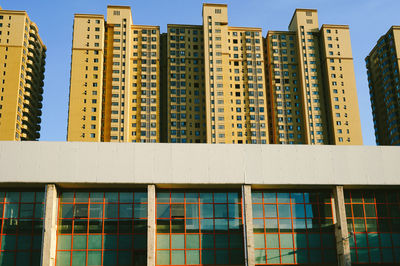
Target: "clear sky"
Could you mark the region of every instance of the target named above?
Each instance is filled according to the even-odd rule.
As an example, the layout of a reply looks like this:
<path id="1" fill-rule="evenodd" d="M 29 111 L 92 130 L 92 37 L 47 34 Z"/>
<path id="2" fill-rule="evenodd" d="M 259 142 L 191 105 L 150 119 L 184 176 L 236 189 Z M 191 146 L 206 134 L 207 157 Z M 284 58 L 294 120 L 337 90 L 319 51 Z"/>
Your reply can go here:
<path id="1" fill-rule="evenodd" d="M 268 30 L 286 30 L 295 9 L 300 8 L 309 8 L 318 9 L 320 25 L 325 24 L 345 24 L 350 25 L 353 53 L 363 135 L 364 145 L 375 145 L 375 141 L 365 65 L 364 59 L 376 43 L 379 37 L 386 33 L 392 25 L 400 25 L 400 19 L 398 13 L 400 9 L 400 0 L 284 0 L 280 1 L 264 0 L 228 0 L 224 1 L 178 0 L 108 0 L 0 0 L 0 5 L 3 9 L 26 10 L 31 19 L 38 25 L 40 34 L 47 47 L 47 51 L 41 136 L 41 140 L 52 141 L 66 141 L 67 126 L 69 87 L 73 18 L 74 13 L 81 13 L 106 14 L 106 5 L 129 5 L 132 9 L 134 24 L 157 25 L 161 27 L 161 32 L 166 32 L 166 24 L 193 24 L 202 25 L 202 2 L 228 3 L 229 26 L 245 26 L 262 27 L 264 37 Z"/>

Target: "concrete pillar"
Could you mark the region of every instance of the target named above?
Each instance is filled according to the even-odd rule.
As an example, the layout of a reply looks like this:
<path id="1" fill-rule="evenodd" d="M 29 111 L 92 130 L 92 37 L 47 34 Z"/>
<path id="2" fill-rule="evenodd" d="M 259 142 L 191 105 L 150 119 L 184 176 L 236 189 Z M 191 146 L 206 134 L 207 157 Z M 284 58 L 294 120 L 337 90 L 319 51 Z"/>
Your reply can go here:
<path id="1" fill-rule="evenodd" d="M 47 184 L 45 190 L 45 204 L 43 232 L 42 243 L 41 266 L 55 266 L 56 249 L 57 235 L 57 218 L 58 204 L 57 189 L 55 184 Z"/>
<path id="2" fill-rule="evenodd" d="M 347 226 L 346 209 L 345 211 L 344 197 L 343 186 L 335 186 L 333 191 L 334 197 L 335 212 L 336 220 L 335 232 L 336 240 L 336 244 L 338 263 L 339 266 L 351 266 L 351 260 L 349 240 L 349 234 Z"/>
<path id="3" fill-rule="evenodd" d="M 245 266 L 255 266 L 254 245 L 253 222 L 252 206 L 251 185 L 243 185 L 242 188 L 243 205 L 244 214 L 243 212 L 244 228 L 244 233 L 245 255 Z"/>
<path id="4" fill-rule="evenodd" d="M 156 210 L 156 204 L 155 185 L 148 185 L 148 218 L 147 239 L 148 244 L 147 247 L 147 266 L 155 266 L 156 264 Z"/>

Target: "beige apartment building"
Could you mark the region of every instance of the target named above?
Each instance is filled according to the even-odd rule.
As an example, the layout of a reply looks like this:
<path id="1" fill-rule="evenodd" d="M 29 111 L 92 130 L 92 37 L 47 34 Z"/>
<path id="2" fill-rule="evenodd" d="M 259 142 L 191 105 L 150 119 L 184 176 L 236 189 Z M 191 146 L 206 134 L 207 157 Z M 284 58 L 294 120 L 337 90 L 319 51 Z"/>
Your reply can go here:
<path id="1" fill-rule="evenodd" d="M 376 45 L 365 59 L 368 72 L 369 91 L 370 95 L 374 124 L 376 143 L 379 145 L 400 145 L 400 79 L 399 69 L 400 57 L 400 26 L 392 26 L 387 33 L 378 40 Z"/>
<path id="2" fill-rule="evenodd" d="M 101 15 L 76 14 L 74 20 L 74 26 L 71 71 L 69 111 L 67 141 L 142 142 L 158 142 L 160 137 L 159 126 L 159 27 L 151 26 L 133 25 L 130 6 L 108 6 L 107 13 L 107 20 Z"/>
<path id="3" fill-rule="evenodd" d="M 4 10 L 0 6 L 0 140 L 20 141 L 21 140 L 37 140 L 40 136 L 39 132 L 40 130 L 43 87 L 45 59 L 46 55 L 46 47 L 43 43 L 39 35 L 37 25 L 31 21 L 28 15 L 25 11 Z"/>
<path id="4" fill-rule="evenodd" d="M 361 128 L 349 28 L 343 25 L 324 25 L 319 29 L 317 10 L 307 9 L 296 9 L 289 26 L 289 31 L 269 31 L 264 41 L 268 107 L 269 129 L 270 143 L 291 144 L 323 144 L 346 145 L 362 145 Z"/>

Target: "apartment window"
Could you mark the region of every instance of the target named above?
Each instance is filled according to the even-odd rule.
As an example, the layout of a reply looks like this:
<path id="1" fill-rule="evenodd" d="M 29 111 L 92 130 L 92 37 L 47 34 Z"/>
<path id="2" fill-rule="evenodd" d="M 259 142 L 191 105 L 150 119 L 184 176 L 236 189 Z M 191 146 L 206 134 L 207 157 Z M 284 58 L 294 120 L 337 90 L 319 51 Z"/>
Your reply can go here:
<path id="1" fill-rule="evenodd" d="M 66 191 L 62 192 L 59 205 L 57 241 L 57 255 L 56 259 L 57 265 L 146 265 L 147 257 L 147 193 L 144 191 L 139 191 L 113 192 L 104 192 Z"/>
<path id="2" fill-rule="evenodd" d="M 221 9 L 215 9 L 215 14 L 221 14 Z"/>
<path id="3" fill-rule="evenodd" d="M 262 191 L 258 191 L 254 190 L 252 193 L 255 254 L 256 265 L 262 265 L 273 264 L 277 265 L 286 264 L 320 264 L 327 263 L 336 264 L 336 247 L 332 214 L 332 198 L 329 191 L 284 191 L 278 192 L 266 190 Z"/>

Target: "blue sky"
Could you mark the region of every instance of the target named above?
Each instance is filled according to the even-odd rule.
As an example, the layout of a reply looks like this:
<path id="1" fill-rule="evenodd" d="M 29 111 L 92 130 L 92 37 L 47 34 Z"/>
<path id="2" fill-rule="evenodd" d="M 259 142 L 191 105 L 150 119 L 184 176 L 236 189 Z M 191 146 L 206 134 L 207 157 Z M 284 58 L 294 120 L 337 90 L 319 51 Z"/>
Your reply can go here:
<path id="1" fill-rule="evenodd" d="M 41 140 L 50 141 L 66 141 L 67 127 L 69 87 L 73 18 L 74 13 L 83 13 L 106 14 L 106 5 L 129 5 L 132 9 L 134 24 L 159 25 L 164 33 L 168 24 L 196 24 L 201 25 L 202 17 L 202 0 L 122 0 L 118 1 L 92 0 L 69 0 L 65 1 L 57 0 L 0 0 L 0 5 L 3 9 L 26 10 L 33 21 L 38 25 L 40 34 L 47 48 L 43 110 L 41 136 Z M 320 25 L 325 24 L 350 24 L 354 62 L 363 135 L 365 145 L 375 145 L 375 141 L 364 58 L 373 47 L 380 36 L 386 33 L 391 26 L 400 24 L 398 13 L 400 9 L 400 1 L 396 0 L 289 0 L 282 1 L 262 0 L 251 0 L 241 1 L 237 0 L 223 1 L 216 0 L 207 2 L 228 4 L 229 24 L 233 26 L 245 26 L 262 27 L 264 37 L 268 30 L 286 30 L 295 8 L 313 8 L 318 9 Z"/>

